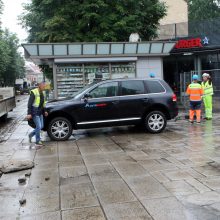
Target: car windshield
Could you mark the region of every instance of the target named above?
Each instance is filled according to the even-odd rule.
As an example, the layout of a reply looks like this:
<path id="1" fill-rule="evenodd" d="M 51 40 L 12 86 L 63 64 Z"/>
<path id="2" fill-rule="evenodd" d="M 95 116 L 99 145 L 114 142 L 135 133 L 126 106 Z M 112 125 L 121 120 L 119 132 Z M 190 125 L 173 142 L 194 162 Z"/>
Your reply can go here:
<path id="1" fill-rule="evenodd" d="M 96 83 L 92 83 L 90 84 L 89 84 L 83 88 L 76 92 L 72 91 L 71 93 L 71 89 L 68 93 L 67 96 L 68 98 L 72 98 L 77 99 L 79 95 L 94 85 Z"/>

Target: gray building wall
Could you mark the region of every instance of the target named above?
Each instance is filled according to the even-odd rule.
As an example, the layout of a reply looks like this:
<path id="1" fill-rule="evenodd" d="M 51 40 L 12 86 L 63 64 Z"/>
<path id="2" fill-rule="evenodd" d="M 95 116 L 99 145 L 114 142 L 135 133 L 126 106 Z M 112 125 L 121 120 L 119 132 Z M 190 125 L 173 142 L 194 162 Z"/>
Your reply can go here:
<path id="1" fill-rule="evenodd" d="M 148 78 L 150 77 L 150 73 L 154 73 L 156 76 L 156 78 L 160 78 L 163 79 L 163 61 L 161 57 L 145 57 L 141 58 L 138 58 L 137 63 L 137 78 L 142 78 L 146 77 Z"/>
<path id="2" fill-rule="evenodd" d="M 160 24 L 162 25 L 171 24 L 175 23 L 188 22 L 188 8 L 187 1 L 185 0 L 160 0 L 161 2 L 165 2 L 165 3 L 167 7 L 167 14 L 164 18 L 160 20 Z"/>

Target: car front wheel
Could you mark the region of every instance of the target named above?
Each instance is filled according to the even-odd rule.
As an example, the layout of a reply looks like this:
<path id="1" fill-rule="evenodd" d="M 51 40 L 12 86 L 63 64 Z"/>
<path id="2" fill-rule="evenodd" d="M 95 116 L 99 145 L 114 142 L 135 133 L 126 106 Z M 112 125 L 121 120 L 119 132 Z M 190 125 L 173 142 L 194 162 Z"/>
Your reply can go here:
<path id="1" fill-rule="evenodd" d="M 162 132 L 165 128 L 167 123 L 167 120 L 165 116 L 162 112 L 158 111 L 153 111 L 146 115 L 144 122 L 145 128 L 151 133 L 158 133 Z"/>
<path id="2" fill-rule="evenodd" d="M 49 124 L 47 131 L 49 136 L 52 140 L 59 141 L 63 141 L 69 139 L 69 138 L 72 134 L 72 126 L 71 122 L 67 119 L 63 117 L 57 117 L 53 119 L 52 119 Z"/>

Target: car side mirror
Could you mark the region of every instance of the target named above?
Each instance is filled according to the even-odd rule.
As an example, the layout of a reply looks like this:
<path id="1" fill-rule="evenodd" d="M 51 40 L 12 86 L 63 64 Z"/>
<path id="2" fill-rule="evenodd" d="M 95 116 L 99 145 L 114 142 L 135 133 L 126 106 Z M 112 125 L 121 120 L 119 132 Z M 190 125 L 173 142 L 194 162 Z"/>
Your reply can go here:
<path id="1" fill-rule="evenodd" d="M 83 100 L 86 100 L 92 97 L 91 94 L 87 93 L 88 94 L 85 94 L 83 98 L 85 99 Z"/>

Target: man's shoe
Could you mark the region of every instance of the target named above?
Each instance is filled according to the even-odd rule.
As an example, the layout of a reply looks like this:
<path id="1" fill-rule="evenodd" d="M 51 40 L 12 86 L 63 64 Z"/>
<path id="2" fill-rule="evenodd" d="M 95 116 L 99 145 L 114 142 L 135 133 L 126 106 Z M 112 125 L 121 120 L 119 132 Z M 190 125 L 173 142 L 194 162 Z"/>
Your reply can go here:
<path id="1" fill-rule="evenodd" d="M 197 124 L 201 124 L 202 123 L 197 121 Z"/>
<path id="2" fill-rule="evenodd" d="M 192 125 L 194 122 L 195 121 L 189 120 L 189 121 Z"/>
<path id="3" fill-rule="evenodd" d="M 42 142 L 40 141 L 36 143 L 36 146 L 44 146 Z"/>
<path id="4" fill-rule="evenodd" d="M 204 120 L 212 120 L 212 118 L 205 117 Z"/>
<path id="5" fill-rule="evenodd" d="M 32 143 L 32 136 L 30 134 L 28 135 L 29 143 Z"/>
<path id="6" fill-rule="evenodd" d="M 35 144 L 35 149 L 38 150 L 42 148 L 44 146 L 42 142 L 40 141 Z"/>

